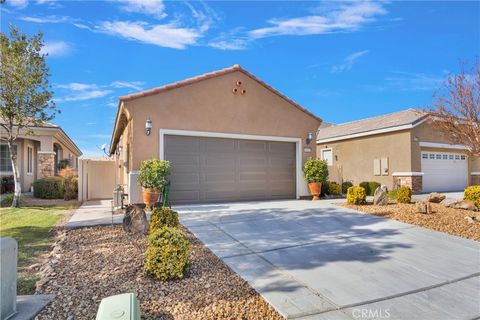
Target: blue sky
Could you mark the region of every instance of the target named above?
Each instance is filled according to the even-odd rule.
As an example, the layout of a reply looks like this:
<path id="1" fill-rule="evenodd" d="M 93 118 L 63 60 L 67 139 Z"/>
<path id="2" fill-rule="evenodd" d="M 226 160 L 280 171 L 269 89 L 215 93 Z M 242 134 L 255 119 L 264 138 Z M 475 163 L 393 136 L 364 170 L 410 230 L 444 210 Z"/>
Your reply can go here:
<path id="1" fill-rule="evenodd" d="M 432 102 L 432 95 L 449 73 L 459 71 L 459 60 L 471 62 L 480 55 L 480 2 L 438 2 L 428 1 L 418 2 L 374 1 L 356 2 L 343 1 L 327 2 L 252 2 L 167 2 L 159 0 L 92 1 L 6 0 L 1 9 L 1 29 L 6 33 L 9 24 L 14 24 L 27 34 L 43 31 L 56 104 L 62 112 L 54 121 L 65 129 L 87 156 L 101 154 L 97 146 L 109 143 L 119 95 L 154 87 L 236 64 L 240 65 L 328 122 L 339 123 L 413 107 L 423 108 Z"/>

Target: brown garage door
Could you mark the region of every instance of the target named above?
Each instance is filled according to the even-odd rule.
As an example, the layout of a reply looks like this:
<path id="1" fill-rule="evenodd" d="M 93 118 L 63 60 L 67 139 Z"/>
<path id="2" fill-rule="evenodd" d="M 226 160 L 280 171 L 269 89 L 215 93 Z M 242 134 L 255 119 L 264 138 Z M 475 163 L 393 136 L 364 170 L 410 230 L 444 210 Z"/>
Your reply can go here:
<path id="1" fill-rule="evenodd" d="M 187 203 L 254 200 L 294 198 L 296 194 L 295 159 L 295 143 L 232 139 L 196 137 L 166 135 L 164 140 L 165 146 L 165 159 L 171 161 L 172 170 L 171 181 L 171 197 L 172 203 Z"/>

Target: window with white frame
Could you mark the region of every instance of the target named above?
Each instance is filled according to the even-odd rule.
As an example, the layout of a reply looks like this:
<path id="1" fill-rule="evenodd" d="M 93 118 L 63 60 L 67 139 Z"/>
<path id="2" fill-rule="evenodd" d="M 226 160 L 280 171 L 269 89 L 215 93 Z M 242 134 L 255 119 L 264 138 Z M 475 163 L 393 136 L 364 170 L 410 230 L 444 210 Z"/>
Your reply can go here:
<path id="1" fill-rule="evenodd" d="M 33 174 L 33 148 L 29 146 L 27 148 L 27 174 Z"/>
<path id="2" fill-rule="evenodd" d="M 10 153 L 9 148 L 7 144 L 0 144 L 0 172 L 4 172 L 9 173 L 13 171 L 10 157 Z M 12 147 L 16 150 L 16 144 Z"/>
<path id="3" fill-rule="evenodd" d="M 331 148 L 327 149 L 322 149 L 321 152 L 321 160 L 325 160 L 329 166 L 333 165 L 333 153 Z"/>

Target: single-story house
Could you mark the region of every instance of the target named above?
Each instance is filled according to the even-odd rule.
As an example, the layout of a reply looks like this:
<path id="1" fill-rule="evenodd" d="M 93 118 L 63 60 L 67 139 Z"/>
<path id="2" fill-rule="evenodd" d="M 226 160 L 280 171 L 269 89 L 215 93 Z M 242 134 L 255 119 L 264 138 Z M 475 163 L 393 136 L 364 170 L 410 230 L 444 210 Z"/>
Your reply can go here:
<path id="1" fill-rule="evenodd" d="M 126 186 L 130 203 L 141 202 L 141 189 L 137 182 L 141 161 L 154 157 L 171 161 L 172 170 L 170 195 L 173 203 L 203 202 L 297 198 L 308 195 L 307 186 L 303 178 L 302 167 L 305 160 L 316 155 L 315 136 L 322 120 L 239 66 L 234 66 L 153 89 L 120 97 L 118 109 L 110 146 L 110 154 L 117 157 L 117 181 Z"/>
<path id="2" fill-rule="evenodd" d="M 466 153 L 466 147 L 462 145 L 452 145 L 446 137 L 436 129 L 424 112 L 412 109 L 398 112 L 337 125 L 325 126 L 320 126 L 317 137 L 317 155 L 328 162 L 330 179 L 338 182 L 351 181 L 355 184 L 365 181 L 375 181 L 385 185 L 390 189 L 395 186 L 406 185 L 412 188 L 414 192 L 453 191 L 461 190 L 470 184 L 480 184 L 480 159 L 476 157 L 469 157 Z"/>
<path id="3" fill-rule="evenodd" d="M 29 191 L 34 181 L 40 178 L 55 175 L 58 171 L 59 163 L 63 162 L 76 169 L 78 165 L 78 157 L 82 155 L 81 151 L 61 127 L 51 123 L 44 123 L 40 126 L 31 127 L 33 134 L 27 135 L 25 130 L 21 130 L 14 144 L 17 151 L 17 163 L 20 174 L 20 180 L 23 192 Z M 9 181 L 13 178 L 12 164 L 10 157 L 10 152 L 6 141 L 0 139 L 0 178 Z M 4 128 L 0 126 L 0 137 L 6 138 L 6 132 Z"/>
<path id="4" fill-rule="evenodd" d="M 239 66 L 234 66 L 153 89 L 120 97 L 109 153 L 117 160 L 115 182 L 125 186 L 130 203 L 141 202 L 141 189 L 137 181 L 141 162 L 152 157 L 169 160 L 172 167 L 170 196 L 173 203 L 184 203 L 297 198 L 309 195 L 302 171 L 303 164 L 310 157 L 325 159 L 329 165 L 330 180 L 338 182 L 351 181 L 355 184 L 365 181 L 376 181 L 389 187 L 408 185 L 416 192 L 461 190 L 469 184 L 478 184 L 480 180 L 480 160 L 466 155 L 464 146 L 449 144 L 448 140 L 433 127 L 424 113 L 411 109 L 391 114 L 338 125 L 323 123 L 321 119 Z"/>

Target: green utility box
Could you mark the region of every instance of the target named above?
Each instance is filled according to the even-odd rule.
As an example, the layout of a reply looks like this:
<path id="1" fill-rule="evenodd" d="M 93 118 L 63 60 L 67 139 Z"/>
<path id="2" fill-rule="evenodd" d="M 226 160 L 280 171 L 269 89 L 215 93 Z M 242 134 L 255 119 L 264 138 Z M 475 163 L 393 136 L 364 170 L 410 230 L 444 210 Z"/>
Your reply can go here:
<path id="1" fill-rule="evenodd" d="M 133 292 L 112 296 L 102 299 L 97 313 L 96 320 L 140 320 L 140 309 L 138 300 Z"/>

